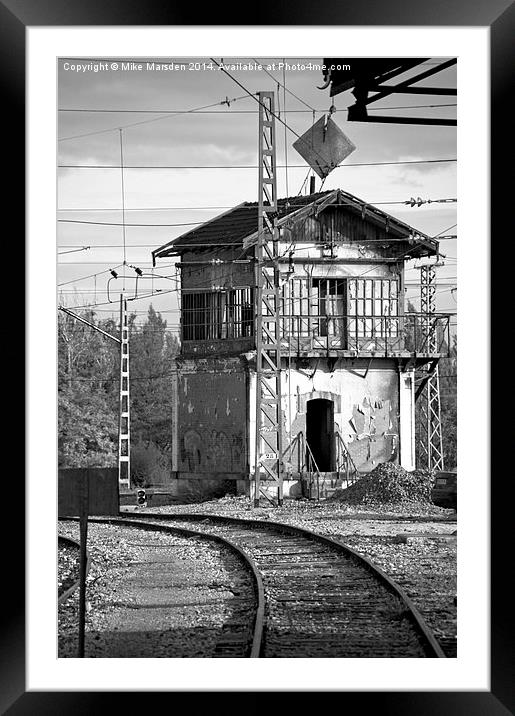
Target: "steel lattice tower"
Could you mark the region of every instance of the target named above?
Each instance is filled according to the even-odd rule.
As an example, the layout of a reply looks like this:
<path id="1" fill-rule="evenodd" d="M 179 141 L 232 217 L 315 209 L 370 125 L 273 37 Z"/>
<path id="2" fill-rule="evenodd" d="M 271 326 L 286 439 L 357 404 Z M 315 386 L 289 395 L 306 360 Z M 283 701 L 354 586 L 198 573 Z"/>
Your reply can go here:
<path id="1" fill-rule="evenodd" d="M 426 382 L 419 397 L 420 403 L 419 428 L 419 453 L 418 460 L 420 468 L 430 470 L 444 470 L 440 406 L 439 370 L 437 361 L 432 369 L 425 367 L 428 372 L 421 378 Z M 436 273 L 434 265 L 424 265 L 420 267 L 421 273 L 421 297 L 422 331 L 425 348 L 425 352 L 436 355 L 438 348 L 437 323 L 435 318 L 430 318 L 435 312 Z"/>
<path id="2" fill-rule="evenodd" d="M 281 392 L 281 339 L 278 246 L 279 233 L 276 226 L 277 202 L 276 158 L 274 101 L 274 92 L 258 92 L 259 104 L 259 142 L 258 233 L 256 255 L 256 370 L 257 374 L 256 395 L 255 485 L 254 506 L 259 507 L 261 480 L 276 482 L 278 505 L 282 505 L 283 497 Z"/>
<path id="3" fill-rule="evenodd" d="M 130 488 L 130 416 L 129 383 L 129 344 L 127 314 L 127 301 L 123 295 L 120 295 L 120 373 L 119 416 L 119 447 L 118 451 L 119 483 L 120 487 L 125 487 Z"/>

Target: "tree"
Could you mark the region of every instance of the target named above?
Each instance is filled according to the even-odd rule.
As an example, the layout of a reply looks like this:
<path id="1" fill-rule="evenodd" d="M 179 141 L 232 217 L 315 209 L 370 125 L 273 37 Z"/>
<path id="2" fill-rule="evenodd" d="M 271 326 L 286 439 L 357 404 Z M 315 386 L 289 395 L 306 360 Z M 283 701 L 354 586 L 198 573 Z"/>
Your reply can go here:
<path id="1" fill-rule="evenodd" d="M 451 470 L 457 470 L 457 336 L 454 335 L 448 357 L 440 358 L 439 367 L 440 372 L 441 418 L 443 442 L 444 464 L 446 469 Z"/>
<path id="2" fill-rule="evenodd" d="M 167 323 L 150 305 L 146 323 L 139 329 L 132 332 L 130 348 L 131 402 L 131 424 L 133 441 L 143 440 L 155 442 L 162 450 L 169 451 L 171 447 L 171 423 L 173 392 L 172 376 L 173 360 L 178 351 L 178 339 L 167 330 Z"/>
<path id="3" fill-rule="evenodd" d="M 58 318 L 58 443 L 59 465 L 63 467 L 87 467 L 116 465 L 118 449 L 119 371 L 119 347 L 96 331 L 60 311 Z M 131 455 L 134 460 L 135 477 L 141 483 L 155 479 L 161 481 L 170 469 L 171 423 L 173 392 L 171 376 L 174 356 L 178 350 L 178 340 L 167 328 L 166 321 L 150 306 L 146 322 L 140 327 L 135 324 L 136 314 L 129 315 L 129 358 L 131 426 Z M 83 316 L 92 324 L 115 336 L 119 335 L 119 327 L 113 319 L 97 321 L 94 311 L 89 311 Z"/>
<path id="4" fill-rule="evenodd" d="M 60 467 L 97 467 L 117 465 L 118 411 L 117 394 L 113 393 L 113 382 L 116 378 L 117 351 L 115 345 L 93 329 L 77 321 L 67 314 L 59 313 L 58 318 L 58 463 Z M 113 333 L 112 321 L 106 321 L 99 324 L 103 330 Z M 90 311 L 84 317 L 95 325 L 95 313 Z"/>

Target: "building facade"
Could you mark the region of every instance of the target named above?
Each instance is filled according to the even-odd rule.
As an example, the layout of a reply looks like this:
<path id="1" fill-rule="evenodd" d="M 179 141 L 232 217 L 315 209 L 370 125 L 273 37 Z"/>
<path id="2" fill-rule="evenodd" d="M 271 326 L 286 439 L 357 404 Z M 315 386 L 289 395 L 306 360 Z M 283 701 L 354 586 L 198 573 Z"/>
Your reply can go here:
<path id="1" fill-rule="evenodd" d="M 285 495 L 301 495 L 315 486 L 320 493 L 390 460 L 410 470 L 415 469 L 415 367 L 435 364 L 448 346 L 449 316 L 442 314 L 407 313 L 404 304 L 404 268 L 407 261 L 415 258 L 430 261 L 438 255 L 438 242 L 372 206 L 339 189 L 321 193 L 279 200 L 277 214 L 280 300 L 282 461 Z M 176 362 L 174 377 L 177 400 L 172 418 L 173 476 L 180 480 L 237 480 L 238 491 L 251 491 L 255 468 L 257 383 L 256 376 L 256 252 L 258 205 L 247 202 L 168 243 L 153 253 L 154 263 L 163 257 L 180 256 L 181 353 Z"/>

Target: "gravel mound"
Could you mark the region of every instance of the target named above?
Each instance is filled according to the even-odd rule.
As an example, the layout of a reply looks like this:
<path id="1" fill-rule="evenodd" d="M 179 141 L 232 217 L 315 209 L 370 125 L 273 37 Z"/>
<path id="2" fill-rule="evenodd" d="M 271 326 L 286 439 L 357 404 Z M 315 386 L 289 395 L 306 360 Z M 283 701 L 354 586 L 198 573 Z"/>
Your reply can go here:
<path id="1" fill-rule="evenodd" d="M 400 466 L 393 463 L 382 463 L 370 472 L 360 477 L 357 482 L 345 489 L 336 490 L 331 499 L 355 505 L 362 504 L 380 504 L 405 503 L 432 504 L 431 494 L 434 478 L 433 473 L 421 470 L 409 472 Z"/>

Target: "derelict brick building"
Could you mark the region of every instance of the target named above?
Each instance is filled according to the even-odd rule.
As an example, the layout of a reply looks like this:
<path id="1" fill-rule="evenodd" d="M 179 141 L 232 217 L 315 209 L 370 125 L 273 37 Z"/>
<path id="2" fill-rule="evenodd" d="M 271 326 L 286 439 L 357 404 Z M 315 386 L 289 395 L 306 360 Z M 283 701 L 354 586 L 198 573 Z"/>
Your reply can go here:
<path id="1" fill-rule="evenodd" d="M 369 471 L 381 462 L 395 461 L 407 469 L 415 469 L 415 366 L 435 365 L 448 341 L 448 315 L 406 313 L 404 302 L 404 265 L 408 259 L 437 256 L 439 243 L 380 210 L 339 189 L 278 201 L 279 259 L 281 294 L 282 407 L 284 494 L 299 494 L 302 479 L 312 480 L 315 471 L 318 479 L 331 485 L 355 471 Z M 244 203 L 155 250 L 153 259 L 180 255 L 181 285 L 181 353 L 176 362 L 176 413 L 172 416 L 174 477 L 181 479 L 236 479 L 241 490 L 249 488 L 255 466 L 256 388 L 255 299 L 258 204 Z M 431 334 L 439 340 L 427 340 Z"/>

